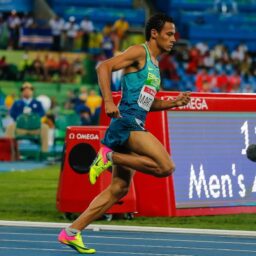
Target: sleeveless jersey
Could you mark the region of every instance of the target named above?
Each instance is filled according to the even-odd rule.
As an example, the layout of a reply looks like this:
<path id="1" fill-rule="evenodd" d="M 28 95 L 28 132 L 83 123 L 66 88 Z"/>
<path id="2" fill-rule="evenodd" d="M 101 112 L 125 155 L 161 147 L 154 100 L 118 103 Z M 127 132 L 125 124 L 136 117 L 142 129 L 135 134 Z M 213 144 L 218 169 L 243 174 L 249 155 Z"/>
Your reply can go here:
<path id="1" fill-rule="evenodd" d="M 121 81 L 122 91 L 122 98 L 119 107 L 120 112 L 122 116 L 127 117 L 132 116 L 138 119 L 144 123 L 146 118 L 147 112 L 149 112 L 154 99 L 157 92 L 160 88 L 160 75 L 159 68 L 152 62 L 150 54 L 146 44 L 142 44 L 146 52 L 146 59 L 144 67 L 140 71 L 124 74 Z"/>

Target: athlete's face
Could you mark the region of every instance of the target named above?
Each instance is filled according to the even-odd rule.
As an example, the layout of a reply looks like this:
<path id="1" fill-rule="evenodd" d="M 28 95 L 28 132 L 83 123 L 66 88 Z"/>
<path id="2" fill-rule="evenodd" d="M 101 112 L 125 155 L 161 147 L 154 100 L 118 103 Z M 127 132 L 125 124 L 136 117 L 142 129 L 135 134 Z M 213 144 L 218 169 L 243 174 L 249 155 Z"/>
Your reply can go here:
<path id="1" fill-rule="evenodd" d="M 176 30 L 175 31 L 175 26 L 174 24 L 166 21 L 161 31 L 159 32 L 157 32 L 156 40 L 157 44 L 161 51 L 166 52 L 170 52 L 173 47 L 173 46 L 176 41 L 175 36 L 174 37 Z"/>

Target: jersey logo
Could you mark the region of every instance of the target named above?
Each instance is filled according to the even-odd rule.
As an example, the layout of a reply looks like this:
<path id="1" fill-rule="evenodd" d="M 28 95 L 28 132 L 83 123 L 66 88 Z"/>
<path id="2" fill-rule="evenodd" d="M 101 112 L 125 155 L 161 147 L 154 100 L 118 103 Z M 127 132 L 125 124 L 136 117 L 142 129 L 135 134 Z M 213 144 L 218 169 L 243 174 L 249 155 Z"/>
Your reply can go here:
<path id="1" fill-rule="evenodd" d="M 153 96 L 154 97 L 156 93 L 155 90 L 149 87 L 145 86 L 144 88 L 144 92 L 149 94 Z"/>

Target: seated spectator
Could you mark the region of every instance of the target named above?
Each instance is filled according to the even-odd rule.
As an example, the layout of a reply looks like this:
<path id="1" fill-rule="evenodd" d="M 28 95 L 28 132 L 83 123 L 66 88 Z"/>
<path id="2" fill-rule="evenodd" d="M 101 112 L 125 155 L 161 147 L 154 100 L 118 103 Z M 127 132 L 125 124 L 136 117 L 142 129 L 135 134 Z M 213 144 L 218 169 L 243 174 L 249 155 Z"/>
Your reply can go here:
<path id="1" fill-rule="evenodd" d="M 104 33 L 103 39 L 101 45 L 102 51 L 103 49 L 104 54 L 107 59 L 113 57 L 114 55 L 115 46 L 115 42 L 113 41 L 113 37 L 111 35 L 113 32 L 110 31 L 109 33 Z"/>
<path id="2" fill-rule="evenodd" d="M 196 80 L 195 82 L 197 91 L 200 92 L 209 91 L 210 86 L 211 82 L 211 75 L 210 77 L 207 71 L 207 69 L 203 68 L 196 76 Z"/>
<path id="3" fill-rule="evenodd" d="M 71 81 L 75 81 L 77 76 L 81 77 L 85 75 L 84 65 L 82 61 L 78 56 L 77 59 L 76 57 L 72 63 L 71 62 L 70 71 Z"/>
<path id="4" fill-rule="evenodd" d="M 240 74 L 237 71 L 233 72 L 230 76 L 229 74 L 228 81 L 229 79 L 228 86 L 228 87 L 226 91 L 229 92 L 236 93 L 240 92 L 241 88 L 241 78 Z"/>
<path id="5" fill-rule="evenodd" d="M 4 100 L 5 105 L 8 110 L 11 109 L 12 106 L 15 101 L 16 96 L 13 92 L 12 94 L 10 94 L 5 97 L 5 102 Z"/>
<path id="6" fill-rule="evenodd" d="M 103 34 L 101 32 L 97 31 L 98 30 L 94 28 L 93 32 L 91 32 L 90 37 L 89 45 L 90 51 L 90 53 L 94 54 L 98 54 L 101 50 L 101 45 L 103 38 Z"/>
<path id="7" fill-rule="evenodd" d="M 81 121 L 81 125 L 92 125 L 91 115 L 91 111 L 90 110 L 85 104 L 81 104 L 79 107 L 78 105 L 77 112 L 80 116 Z"/>
<path id="8" fill-rule="evenodd" d="M 44 72 L 44 68 L 43 61 L 42 63 L 39 53 L 34 60 L 31 65 L 31 70 L 32 74 L 35 74 L 36 75 L 38 80 L 42 81 L 43 79 Z"/>
<path id="9" fill-rule="evenodd" d="M 102 103 L 102 97 L 96 93 L 97 92 L 93 89 L 92 88 L 89 92 L 86 102 L 86 106 L 88 106 L 89 107 L 92 114 L 94 114 L 96 110 L 96 109 L 100 107 Z"/>
<path id="10" fill-rule="evenodd" d="M 7 127 L 6 132 L 6 137 L 14 138 L 15 134 L 19 133 L 19 130 L 16 130 L 16 124 L 15 122 L 18 117 L 19 116 L 24 113 L 27 114 L 31 113 L 35 113 L 42 117 L 46 114 L 45 113 L 42 104 L 33 97 L 33 93 L 34 89 L 31 83 L 26 82 L 22 85 L 21 90 L 21 99 L 15 101 L 10 110 L 10 116 L 13 118 L 14 122 Z M 41 147 L 42 152 L 47 152 L 48 150 L 48 132 L 49 128 L 46 124 L 42 124 L 40 129 L 41 141 L 42 149 Z M 21 131 L 22 134 L 26 133 L 26 131 Z"/>
<path id="11" fill-rule="evenodd" d="M 69 82 L 70 80 L 70 64 L 67 59 L 63 54 L 60 58 L 59 63 L 59 65 L 60 79 L 61 82 Z"/>
<path id="12" fill-rule="evenodd" d="M 20 80 L 24 80 L 29 73 L 30 76 L 32 69 L 32 62 L 27 52 L 26 51 L 23 55 L 21 60 L 19 64 L 19 69 L 20 73 L 19 78 Z"/>
<path id="13" fill-rule="evenodd" d="M 229 82 L 228 77 L 225 71 L 222 71 L 219 75 L 218 73 L 217 80 L 217 87 L 219 88 L 220 92 L 227 92 L 228 86 L 229 86 Z"/>
<path id="14" fill-rule="evenodd" d="M 59 64 L 55 58 L 51 55 L 45 55 L 44 70 L 44 76 L 46 81 L 50 81 L 52 80 L 52 76 L 57 73 L 59 72 Z"/>
<path id="15" fill-rule="evenodd" d="M 7 71 L 8 73 L 8 65 L 6 61 L 6 57 L 4 56 L 2 56 L 0 60 L 0 79 L 4 79 L 6 76 Z"/>
<path id="16" fill-rule="evenodd" d="M 161 72 L 163 78 L 169 79 L 174 81 L 178 81 L 180 80 L 179 76 L 177 72 L 176 64 L 174 63 L 172 55 L 168 54 L 164 54 L 166 55 L 163 55 L 159 63 L 159 65 Z"/>
<path id="17" fill-rule="evenodd" d="M 19 74 L 17 66 L 15 64 L 7 63 L 6 58 L 7 57 L 3 56 L 2 57 L 0 60 L 0 79 L 5 80 L 18 80 L 19 76 Z"/>

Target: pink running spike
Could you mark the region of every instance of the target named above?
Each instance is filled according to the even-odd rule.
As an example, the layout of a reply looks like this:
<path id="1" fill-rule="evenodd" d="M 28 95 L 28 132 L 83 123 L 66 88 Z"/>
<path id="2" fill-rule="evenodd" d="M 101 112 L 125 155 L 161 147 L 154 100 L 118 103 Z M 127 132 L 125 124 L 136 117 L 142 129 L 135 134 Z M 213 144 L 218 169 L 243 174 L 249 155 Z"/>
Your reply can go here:
<path id="1" fill-rule="evenodd" d="M 62 242 L 71 241 L 76 239 L 76 237 L 74 236 L 68 236 L 64 228 L 59 235 L 58 238 L 59 241 Z"/>
<path id="2" fill-rule="evenodd" d="M 107 153 L 114 151 L 113 150 L 104 145 L 104 146 L 101 147 L 100 151 L 101 151 L 104 163 L 105 165 L 109 160 L 107 158 Z"/>

